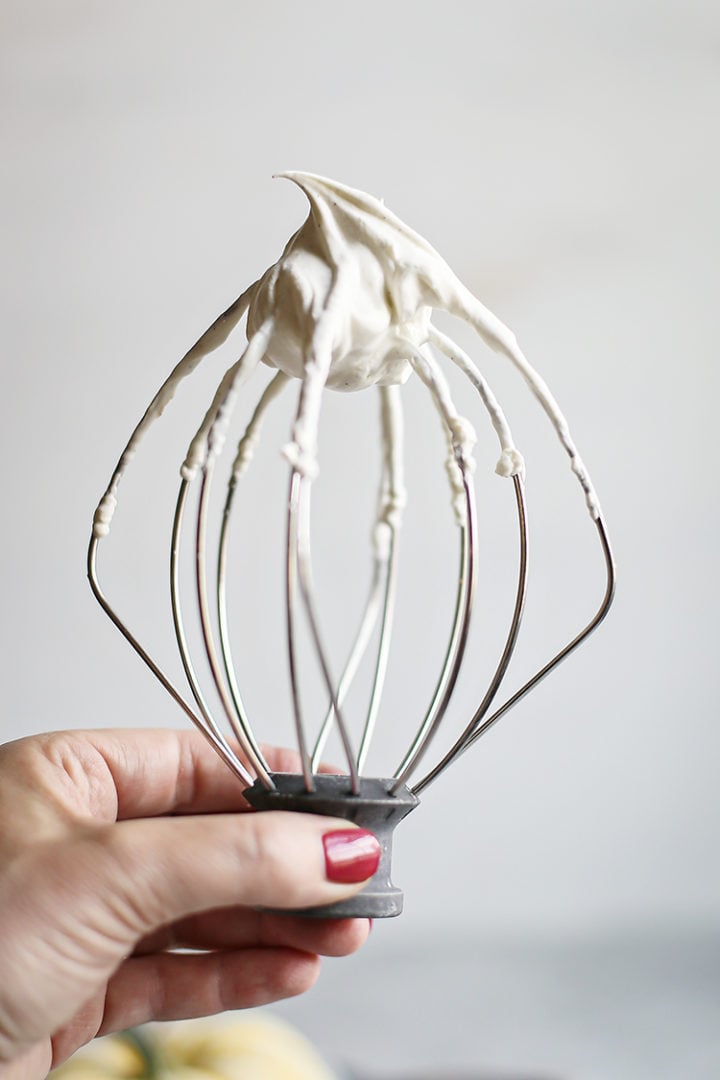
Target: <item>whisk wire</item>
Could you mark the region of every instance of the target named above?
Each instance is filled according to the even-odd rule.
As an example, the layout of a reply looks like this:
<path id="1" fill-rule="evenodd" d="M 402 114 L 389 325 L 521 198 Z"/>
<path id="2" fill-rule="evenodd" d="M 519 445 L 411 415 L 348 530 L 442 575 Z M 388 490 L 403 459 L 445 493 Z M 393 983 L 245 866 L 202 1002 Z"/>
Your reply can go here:
<path id="1" fill-rule="evenodd" d="M 196 589 L 200 626 L 206 655 L 211 674 L 227 720 L 236 738 L 246 750 L 251 764 L 266 787 L 271 788 L 272 782 L 269 772 L 269 767 L 255 738 L 244 710 L 241 703 L 233 699 L 226 685 L 216 648 L 208 601 L 206 555 L 207 516 L 209 497 L 214 467 L 213 455 L 208 457 L 203 471 L 198 504 L 196 534 Z"/>
<path id="2" fill-rule="evenodd" d="M 373 568 L 370 585 L 359 626 L 339 680 L 336 693 L 337 704 L 342 707 L 368 647 L 379 616 L 384 579 L 387 571 L 386 561 L 375 558 L 373 562 Z M 331 699 L 316 740 L 312 755 L 312 768 L 316 773 L 330 733 L 336 713 Z M 358 760 L 358 771 L 362 767 Z"/>
<path id="3" fill-rule="evenodd" d="M 450 637 L 443 664 L 431 701 L 421 725 L 404 757 L 393 775 L 396 782 L 392 792 L 398 791 L 416 768 L 437 731 L 448 706 L 457 682 L 468 637 L 476 582 L 476 512 L 473 486 L 468 481 L 463 468 L 463 480 L 466 496 L 466 520 L 460 530 L 460 565 L 455 608 Z"/>
<path id="4" fill-rule="evenodd" d="M 292 470 L 288 503 L 286 549 L 286 632 L 291 696 L 298 748 L 306 791 L 315 791 L 312 762 L 308 749 L 301 702 L 297 660 L 296 639 L 298 576 L 297 553 L 297 504 L 302 477 L 296 470 Z"/>
<path id="5" fill-rule="evenodd" d="M 477 574 L 476 567 L 477 529 L 474 487 L 467 476 L 473 465 L 470 454 L 474 440 L 474 432 L 458 413 L 452 400 L 447 382 L 429 350 L 412 350 L 408 353 L 411 364 L 429 391 L 441 420 L 448 444 L 447 467 L 456 515 L 460 514 L 460 564 L 456 602 L 450 637 L 440 674 L 428 709 L 417 733 L 394 774 L 395 784 L 393 791 L 397 792 L 417 766 L 425 753 L 442 720 L 455 688 L 468 638 Z M 462 511 L 459 507 L 458 476 L 462 495 Z"/>
<path id="6" fill-rule="evenodd" d="M 487 712 L 495 697 L 505 675 L 517 642 L 523 614 L 527 590 L 527 523 L 523 481 L 518 475 L 513 478 L 517 505 L 520 541 L 519 546 L 519 571 L 515 605 L 507 638 L 500 660 L 481 703 L 472 720 L 453 746 L 428 775 L 418 784 L 412 786 L 412 790 L 416 792 L 435 778 L 463 751 L 477 726 Z"/>
<path id="7" fill-rule="evenodd" d="M 274 786 L 269 771 L 244 714 L 238 711 L 226 687 L 216 650 L 207 597 L 206 548 L 207 509 L 215 458 L 222 450 L 227 426 L 234 407 L 238 388 L 257 367 L 263 355 L 274 325 L 272 319 L 266 319 L 258 331 L 251 334 L 239 359 L 227 369 L 199 428 L 190 444 L 181 473 L 185 482 L 190 482 L 200 467 L 202 479 L 197 508 L 195 539 L 196 595 L 202 641 L 213 681 L 228 723 L 261 781 L 268 789 Z M 185 506 L 185 488 L 177 504 L 173 532 L 173 570 L 171 577 L 174 600 L 176 635 L 186 673 L 203 716 L 210 718 L 210 710 L 200 690 L 199 681 L 190 657 L 187 641 L 179 614 L 178 554 Z"/>
<path id="8" fill-rule="evenodd" d="M 173 522 L 170 559 L 170 596 L 173 624 L 181 662 L 192 693 L 201 715 L 204 728 L 211 733 L 214 738 L 227 743 L 208 706 L 202 691 L 193 665 L 185 632 L 180 599 L 179 562 L 180 543 L 185 508 L 190 482 L 183 478 L 180 484 Z"/>
<path id="9" fill-rule="evenodd" d="M 216 583 L 216 598 L 218 630 L 222 660 L 230 696 L 239 717 L 244 717 L 247 730 L 252 731 L 239 687 L 231 647 L 228 619 L 226 585 L 229 528 L 237 484 L 251 462 L 254 449 L 258 439 L 265 413 L 270 404 L 289 381 L 288 376 L 278 371 L 265 388 L 239 443 L 228 484 L 219 532 Z"/>
<path id="10" fill-rule="evenodd" d="M 374 538 L 375 549 L 386 561 L 384 595 L 379 639 L 369 705 L 358 751 L 358 770 L 363 771 L 378 717 L 387 673 L 394 620 L 398 573 L 399 532 L 402 516 L 407 500 L 404 472 L 403 446 L 404 436 L 403 413 L 399 387 L 395 386 L 379 387 L 381 431 L 383 462 L 378 513 Z"/>
<path id="11" fill-rule="evenodd" d="M 385 581 L 379 637 L 375 668 L 372 683 L 370 700 L 358 750 L 357 761 L 358 773 L 363 771 L 379 714 L 388 666 L 397 583 L 398 557 L 398 530 L 396 524 L 391 524 L 389 545 L 385 573 Z"/>
<path id="12" fill-rule="evenodd" d="M 164 688 L 234 773 L 244 783 L 250 782 L 252 777 L 225 739 L 221 731 L 205 722 L 204 718 L 199 717 L 113 608 L 108 601 L 100 585 L 97 570 L 97 551 L 99 540 L 93 535 L 89 543 L 87 562 L 87 573 L 92 592 L 105 613 Z"/>
<path id="13" fill-rule="evenodd" d="M 321 637 L 316 607 L 312 570 L 310 528 L 310 480 L 306 477 L 300 477 L 296 504 L 291 504 L 291 513 L 295 512 L 298 517 L 298 526 L 295 534 L 296 544 L 296 562 L 298 570 L 298 579 L 316 654 L 330 699 L 338 730 L 345 753 L 353 794 L 359 793 L 359 781 L 354 753 L 349 734 L 337 697 L 335 688 L 336 684 L 331 674 L 328 656 Z"/>
<path id="14" fill-rule="evenodd" d="M 452 757 L 440 763 L 419 782 L 413 785 L 413 793 L 418 794 L 432 782 L 457 757 L 471 746 L 577 648 L 600 624 L 607 614 L 613 599 L 615 588 L 615 563 L 604 522 L 601 516 L 594 520 L 600 539 L 606 567 L 606 587 L 602 602 L 590 622 L 562 649 L 557 653 L 492 714 L 478 725 L 474 716 L 470 733 L 454 751 Z"/>

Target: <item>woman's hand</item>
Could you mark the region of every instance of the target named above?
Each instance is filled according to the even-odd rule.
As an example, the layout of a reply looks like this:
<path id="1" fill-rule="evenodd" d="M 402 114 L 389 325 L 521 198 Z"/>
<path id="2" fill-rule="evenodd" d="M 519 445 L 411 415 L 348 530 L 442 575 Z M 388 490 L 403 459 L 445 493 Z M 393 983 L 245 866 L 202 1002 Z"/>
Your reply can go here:
<path id="1" fill-rule="evenodd" d="M 380 848 L 373 836 L 342 821 L 309 814 L 248 813 L 239 782 L 200 736 L 192 731 L 60 732 L 23 739 L 0 749 L 0 1078 L 36 1080 L 93 1037 L 154 1019 L 177 1019 L 261 1004 L 306 991 L 318 977 L 319 955 L 346 955 L 360 946 L 368 934 L 367 920 L 317 920 L 257 912 L 253 906 L 295 909 L 340 900 L 357 893 L 376 866 Z M 285 751 L 268 751 L 269 766 L 278 771 L 295 770 L 297 761 Z M 362 881 L 348 885 L 348 866 Z M 332 880 L 338 862 L 342 884 Z M 322 838 L 335 832 L 329 845 Z"/>

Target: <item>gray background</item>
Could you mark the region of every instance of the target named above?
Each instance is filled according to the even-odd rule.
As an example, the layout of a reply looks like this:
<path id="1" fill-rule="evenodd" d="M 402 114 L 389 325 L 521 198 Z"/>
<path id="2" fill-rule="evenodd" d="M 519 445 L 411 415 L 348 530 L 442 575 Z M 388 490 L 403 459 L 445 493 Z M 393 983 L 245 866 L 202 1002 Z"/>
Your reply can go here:
<path id="1" fill-rule="evenodd" d="M 398 837 L 396 877 L 408 896 L 403 919 L 379 929 L 367 955 L 327 974 L 330 988 L 287 1010 L 316 1033 L 344 1031 L 344 1058 L 359 1064 L 542 1067 L 546 1076 L 717 1076 L 720 1056 L 707 1005 L 717 994 L 718 861 L 717 574 L 716 444 L 720 18 L 710 2 L 382 3 L 80 2 L 5 2 L 0 11 L 3 386 L 1 427 L 5 521 L 2 536 L 3 739 L 58 726 L 176 724 L 183 720 L 93 603 L 83 575 L 90 517 L 128 433 L 165 374 L 210 320 L 269 264 L 306 215 L 301 193 L 270 175 L 287 167 L 319 172 L 376 194 L 435 244 L 468 285 L 511 326 L 561 402 L 600 492 L 620 566 L 618 602 L 598 635 L 432 789 Z M 462 328 L 452 327 L 496 387 L 527 458 L 534 561 L 527 628 L 508 680 L 515 686 L 588 619 L 602 592 L 602 560 L 580 498 L 544 417 L 513 372 Z M 410 503 L 393 665 L 374 768 L 391 768 L 431 692 L 450 615 L 456 552 L 443 478 L 438 427 L 420 387 L 407 385 Z M 174 674 L 166 590 L 168 532 L 179 461 L 224 365 L 212 359 L 149 437 L 126 479 L 112 536 L 100 553 L 107 592 Z M 375 398 L 370 394 L 326 397 L 316 500 L 316 552 L 323 621 L 336 667 L 341 663 L 367 583 L 366 542 L 377 468 Z M 275 411 L 243 496 L 244 515 L 258 520 L 237 558 L 234 624 L 242 678 L 262 738 L 283 738 L 288 707 L 282 642 L 280 537 L 286 475 L 277 451 L 289 430 L 291 398 Z M 448 723 L 463 724 L 478 698 L 508 618 L 515 560 L 510 491 L 492 472 L 496 451 L 473 399 L 456 380 L 457 399 L 477 424 L 484 565 L 474 650 Z M 364 989 L 394 954 L 416 996 L 388 1040 L 327 1020 L 347 983 Z M 444 992 L 424 995 L 413 969 L 422 955 Z M 600 1008 L 611 997 L 635 1039 Z M 323 695 L 308 673 L 307 701 L 320 709 Z"/>

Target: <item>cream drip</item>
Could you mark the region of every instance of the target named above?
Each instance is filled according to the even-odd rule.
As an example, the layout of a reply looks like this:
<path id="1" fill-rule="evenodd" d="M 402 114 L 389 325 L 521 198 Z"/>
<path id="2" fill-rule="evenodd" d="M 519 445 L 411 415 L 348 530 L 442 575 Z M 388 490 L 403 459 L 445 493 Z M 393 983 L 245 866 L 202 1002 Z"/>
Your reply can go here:
<path id="1" fill-rule="evenodd" d="M 392 535 L 400 526 L 404 509 L 407 503 L 407 493 L 405 485 L 403 458 L 403 419 L 399 388 L 393 385 L 380 388 L 381 414 L 381 433 L 383 456 L 383 473 L 377 517 L 373 533 L 373 546 L 376 559 L 385 562 L 389 559 Z"/>
<path id="2" fill-rule="evenodd" d="M 235 300 L 211 325 L 181 359 L 155 395 L 133 432 L 118 462 L 107 489 L 100 502 L 93 519 L 93 535 L 99 539 L 108 534 L 117 503 L 117 489 L 127 466 L 134 456 L 137 448 L 150 426 L 159 418 L 175 395 L 180 383 L 195 370 L 202 358 L 225 342 L 234 328 L 244 316 L 257 282 Z"/>
<path id="3" fill-rule="evenodd" d="M 288 377 L 281 371 L 277 371 L 275 375 L 265 389 L 256 407 L 238 446 L 235 459 L 232 468 L 232 474 L 235 479 L 239 479 L 249 467 L 259 440 L 261 427 L 265 412 L 275 398 L 281 393 L 288 381 Z"/>

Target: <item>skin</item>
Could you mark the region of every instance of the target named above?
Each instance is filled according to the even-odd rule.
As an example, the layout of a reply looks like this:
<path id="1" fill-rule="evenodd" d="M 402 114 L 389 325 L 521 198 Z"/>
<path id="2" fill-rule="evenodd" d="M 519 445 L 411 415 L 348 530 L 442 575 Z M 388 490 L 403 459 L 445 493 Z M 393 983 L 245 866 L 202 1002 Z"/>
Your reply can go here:
<path id="1" fill-rule="evenodd" d="M 344 956 L 358 949 L 369 933 L 367 920 L 317 920 L 257 912 L 255 906 L 296 908 L 335 901 L 356 894 L 365 883 L 337 885 L 326 880 L 322 836 L 349 823 L 314 815 L 249 813 L 238 782 L 200 735 L 191 731 L 54 732 L 0 746 L 0 1077 L 4 1080 L 39 1080 L 91 1038 L 147 1021 L 189 1018 L 258 1005 L 304 992 L 317 980 L 321 955 Z M 297 772 L 297 759 L 287 751 L 269 750 L 265 752 L 272 770 Z"/>

